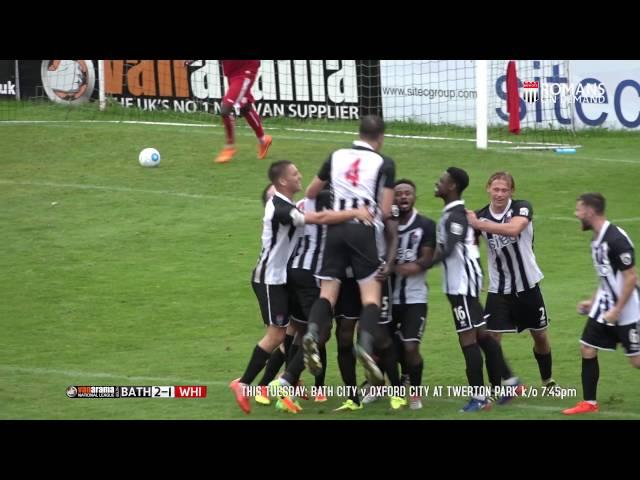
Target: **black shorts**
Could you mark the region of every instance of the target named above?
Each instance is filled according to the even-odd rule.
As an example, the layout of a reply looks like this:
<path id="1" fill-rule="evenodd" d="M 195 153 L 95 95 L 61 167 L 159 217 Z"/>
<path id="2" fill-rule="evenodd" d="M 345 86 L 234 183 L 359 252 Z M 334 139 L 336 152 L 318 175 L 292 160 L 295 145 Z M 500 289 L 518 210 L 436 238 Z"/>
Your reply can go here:
<path id="1" fill-rule="evenodd" d="M 334 316 L 338 322 L 344 319 L 358 320 L 362 310 L 362 306 L 359 286 L 357 282 L 354 278 L 344 278 L 341 283 L 340 293 L 336 303 Z M 390 276 L 382 285 L 380 316 L 379 324 L 384 324 L 388 323 L 392 320 L 391 298 L 392 300 L 391 283 Z"/>
<path id="2" fill-rule="evenodd" d="M 316 278 L 310 270 L 300 269 L 288 269 L 287 276 L 288 281 L 287 285 L 289 302 L 289 315 L 292 320 L 302 323 L 307 323 L 312 305 L 319 298 L 320 290 Z"/>
<path id="3" fill-rule="evenodd" d="M 621 326 L 604 324 L 598 322 L 592 318 L 588 318 L 580 341 L 582 344 L 602 350 L 616 350 L 618 342 L 622 344 L 626 356 L 633 356 L 640 355 L 640 321 L 635 323 Z"/>
<path id="4" fill-rule="evenodd" d="M 550 321 L 540 288 L 537 284 L 534 288 L 518 293 L 504 294 L 488 293 L 485 309 L 485 317 L 487 325 L 487 330 L 494 332 L 516 332 L 520 333 L 526 330 L 540 331 L 548 328 Z"/>
<path id="5" fill-rule="evenodd" d="M 456 332 L 462 332 L 484 325 L 485 323 L 482 307 L 477 297 L 475 297 L 464 295 L 453 295 L 447 294 L 447 296 L 451 305 L 453 317 L 456 329 Z"/>
<path id="6" fill-rule="evenodd" d="M 393 305 L 393 322 L 397 329 L 396 332 L 403 342 L 416 342 L 420 343 L 425 329 L 428 309 L 427 304 L 406 304 L 404 305 Z"/>
<path id="7" fill-rule="evenodd" d="M 288 311 L 288 294 L 286 284 L 278 285 L 269 285 L 261 283 L 252 282 L 252 286 L 259 303 L 263 321 L 266 326 L 272 325 L 280 327 L 285 327 L 289 324 Z"/>
<path id="8" fill-rule="evenodd" d="M 328 226 L 322 267 L 318 277 L 326 279 L 336 279 L 343 278 L 346 268 L 351 266 L 356 279 L 361 280 L 370 276 L 377 270 L 381 263 L 378 254 L 374 227 L 358 223 L 344 223 Z"/>

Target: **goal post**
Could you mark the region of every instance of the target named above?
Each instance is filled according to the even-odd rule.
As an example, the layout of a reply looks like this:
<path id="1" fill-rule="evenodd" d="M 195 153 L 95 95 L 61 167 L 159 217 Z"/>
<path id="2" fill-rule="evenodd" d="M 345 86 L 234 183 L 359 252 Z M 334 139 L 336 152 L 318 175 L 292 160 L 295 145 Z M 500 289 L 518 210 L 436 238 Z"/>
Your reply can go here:
<path id="1" fill-rule="evenodd" d="M 98 60 L 98 67 L 99 89 L 99 107 L 100 111 L 104 111 L 106 108 L 106 100 L 105 83 L 104 68 L 104 64 L 105 60 Z"/>
<path id="2" fill-rule="evenodd" d="M 488 60 L 476 60 L 476 91 L 477 95 L 476 100 L 476 147 L 479 149 L 487 149 L 488 145 L 488 119 L 487 115 L 488 111 Z"/>

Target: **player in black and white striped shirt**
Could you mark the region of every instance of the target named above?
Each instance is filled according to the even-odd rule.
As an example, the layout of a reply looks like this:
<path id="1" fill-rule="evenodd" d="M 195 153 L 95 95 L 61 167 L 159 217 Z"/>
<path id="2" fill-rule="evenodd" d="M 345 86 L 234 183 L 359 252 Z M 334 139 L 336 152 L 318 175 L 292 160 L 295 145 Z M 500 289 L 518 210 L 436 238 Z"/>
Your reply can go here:
<path id="1" fill-rule="evenodd" d="M 272 163 L 267 175 L 277 191 L 267 203 L 263 219 L 262 248 L 256 267 L 252 275 L 252 286 L 258 300 L 263 320 L 267 329 L 266 333 L 255 347 L 247 367 L 242 377 L 231 382 L 230 386 L 241 409 L 246 413 L 250 412 L 249 398 L 246 394 L 244 387 L 252 382 L 264 367 L 271 354 L 285 340 L 285 331 L 288 321 L 287 264 L 300 232 L 299 227 L 307 223 L 337 223 L 357 219 L 367 222 L 372 221 L 372 217 L 366 208 L 337 212 L 330 211 L 301 213 L 293 203 L 293 196 L 301 190 L 301 174 L 293 163 L 285 160 Z"/>
<path id="2" fill-rule="evenodd" d="M 258 404 L 267 405 L 271 403 L 267 386 L 276 376 L 284 363 L 288 367 L 298 353 L 302 354 L 298 349 L 306 329 L 310 308 L 319 295 L 319 283 L 314 276 L 320 269 L 324 247 L 324 238 L 326 234 L 326 225 L 316 224 L 308 224 L 298 227 L 301 231 L 288 263 L 287 272 L 287 287 L 289 302 L 289 317 L 291 321 L 287 329 L 284 342 L 272 354 L 265 368 L 263 377 L 258 384 L 263 387 L 255 399 Z M 324 191 L 314 200 L 303 198 L 295 205 L 302 212 L 322 211 L 331 207 L 330 192 Z M 315 387 L 324 386 L 325 369 L 316 378 Z M 296 373 L 288 372 L 289 377 L 298 379 L 302 369 L 303 364 L 300 360 L 300 371 Z M 270 194 L 269 185 L 263 195 L 263 201 L 266 205 L 266 196 Z M 322 348 L 319 355 L 326 360 L 326 349 Z M 325 401 L 326 397 L 316 395 L 315 401 Z"/>
<path id="3" fill-rule="evenodd" d="M 490 376 L 500 378 L 506 368 L 501 346 L 482 327 L 485 323 L 479 297 L 482 281 L 482 273 L 478 259 L 479 255 L 473 230 L 468 223 L 463 201 L 461 195 L 470 182 L 466 172 L 460 168 L 449 167 L 436 184 L 435 196 L 442 198 L 445 203 L 444 211 L 438 225 L 438 245 L 432 260 L 423 264 L 423 268 L 429 268 L 438 263 L 443 262 L 443 288 L 451 304 L 454 321 L 465 360 L 467 377 L 470 387 L 484 387 L 482 350 L 485 354 Z M 461 411 L 470 412 L 490 408 L 490 403 L 484 394 L 473 395 Z"/>
<path id="4" fill-rule="evenodd" d="M 578 303 L 578 312 L 588 317 L 581 339 L 583 401 L 579 402 L 576 406 L 562 411 L 567 415 L 595 412 L 599 411 L 596 394 L 599 375 L 598 350 L 615 350 L 618 343 L 622 344 L 625 354 L 634 368 L 640 368 L 640 296 L 638 291 L 633 244 L 625 231 L 607 220 L 605 216 L 605 199 L 600 193 L 588 193 L 578 196 L 575 215 L 581 222 L 583 231 L 593 229 L 593 238 L 591 243 L 592 259 L 599 281 L 598 288 L 591 299 Z"/>
<path id="5" fill-rule="evenodd" d="M 394 327 L 394 341 L 400 340 L 401 346 L 401 363 L 408 375 L 411 386 L 416 387 L 422 384 L 423 361 L 419 349 L 427 318 L 428 289 L 426 283 L 426 271 L 421 265 L 431 260 L 436 246 L 436 226 L 434 221 L 422 215 L 415 209 L 416 187 L 412 180 L 402 179 L 395 183 L 395 203 L 399 208 L 398 231 L 398 246 L 393 277 L 392 315 Z M 422 409 L 421 398 L 414 394 L 410 398 L 410 409 Z"/>
<path id="6" fill-rule="evenodd" d="M 304 367 L 303 353 L 299 348 L 302 337 L 306 332 L 310 311 L 320 293 L 319 282 L 315 276 L 319 271 L 322 263 L 327 226 L 316 224 L 308 224 L 304 227 L 290 258 L 287 271 L 288 281 L 287 286 L 289 294 L 289 314 L 295 337 L 287 363 L 287 368 L 281 378 L 289 384 L 297 384 Z M 331 207 L 330 191 L 322 191 L 315 200 L 306 198 L 298 203 L 299 209 L 304 212 L 320 212 Z M 323 362 L 323 368 L 315 377 L 315 386 L 320 393 L 323 386 L 326 372 L 326 350 L 324 346 L 318 350 Z M 326 401 L 326 397 L 318 393 L 313 400 L 322 402 Z"/>
<path id="7" fill-rule="evenodd" d="M 527 200 L 514 200 L 515 180 L 509 172 L 500 171 L 491 175 L 485 187 L 490 199 L 490 203 L 476 212 L 468 211 L 467 216 L 470 224 L 487 242 L 489 278 L 490 282 L 485 308 L 485 317 L 488 329 L 499 343 L 504 332 L 530 331 L 534 343 L 533 354 L 537 362 L 543 386 L 551 386 L 556 384 L 552 377 L 552 357 L 547 331 L 549 323 L 548 312 L 539 285 L 543 275 L 537 264 L 533 246 L 533 207 Z M 516 385 L 519 381 L 507 367 L 504 380 L 504 385 Z M 499 403 L 503 403 L 510 398 L 506 397 Z"/>
<path id="8" fill-rule="evenodd" d="M 309 325 L 309 331 L 304 338 L 305 362 L 313 374 L 322 368 L 318 353 L 318 343 L 325 343 L 328 338 L 332 315 L 340 290 L 340 279 L 350 265 L 359 284 L 363 308 L 360 317 L 361 332 L 356 349 L 357 356 L 365 368 L 366 375 L 372 384 L 383 383 L 383 375 L 372 357 L 374 345 L 379 352 L 393 352 L 392 341 L 387 332 L 379 326 L 381 295 L 381 283 L 375 276 L 381 266 L 376 243 L 375 229 L 354 221 L 328 228 L 324 259 L 320 276 L 322 280 L 320 297 L 312 309 Z M 385 221 L 390 218 L 394 192 L 395 166 L 394 161 L 379 154 L 384 141 L 384 123 L 380 117 L 366 116 L 361 119 L 358 141 L 354 142 L 351 148 L 340 149 L 332 153 L 308 188 L 306 197 L 314 198 L 328 183 L 333 194 L 335 211 L 345 211 L 364 206 L 372 208 L 380 220 Z M 391 372 L 397 366 L 394 353 L 381 355 Z M 387 259 L 388 264 L 382 264 L 383 274 L 387 274 L 394 259 Z"/>

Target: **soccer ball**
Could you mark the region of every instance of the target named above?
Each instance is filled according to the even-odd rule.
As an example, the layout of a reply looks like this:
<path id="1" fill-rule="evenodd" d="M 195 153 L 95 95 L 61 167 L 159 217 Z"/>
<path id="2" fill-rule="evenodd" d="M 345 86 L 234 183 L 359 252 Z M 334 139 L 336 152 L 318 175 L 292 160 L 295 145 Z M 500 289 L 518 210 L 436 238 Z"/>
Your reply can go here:
<path id="1" fill-rule="evenodd" d="M 139 162 L 141 166 L 146 167 L 155 167 L 159 165 L 161 158 L 159 151 L 154 148 L 145 148 L 140 152 L 139 157 Z"/>

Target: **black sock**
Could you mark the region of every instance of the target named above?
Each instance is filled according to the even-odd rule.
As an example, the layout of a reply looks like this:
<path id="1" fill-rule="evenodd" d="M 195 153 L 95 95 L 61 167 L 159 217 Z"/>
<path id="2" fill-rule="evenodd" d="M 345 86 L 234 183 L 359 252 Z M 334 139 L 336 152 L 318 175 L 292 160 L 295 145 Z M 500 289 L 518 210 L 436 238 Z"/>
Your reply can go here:
<path id="1" fill-rule="evenodd" d="M 250 384 L 265 366 L 265 365 L 270 357 L 270 353 L 266 352 L 258 345 L 256 345 L 248 365 L 243 375 L 240 379 L 240 383 Z"/>
<path id="2" fill-rule="evenodd" d="M 318 387 L 324 386 L 327 364 L 327 360 L 326 345 L 319 345 L 319 353 L 322 364 L 322 369 L 320 373 L 315 377 L 315 386 Z"/>
<path id="3" fill-rule="evenodd" d="M 266 365 L 264 373 L 262 378 L 258 384 L 261 385 L 266 385 L 274 379 L 285 361 L 285 354 L 281 350 L 279 346 L 271 355 Z"/>
<path id="4" fill-rule="evenodd" d="M 420 386 L 422 383 L 422 375 L 424 362 L 420 361 L 417 365 L 408 365 L 408 373 L 410 380 L 411 386 Z"/>
<path id="5" fill-rule="evenodd" d="M 289 359 L 289 353 L 295 337 L 295 335 L 292 335 L 286 334 L 284 342 L 284 349 L 285 359 Z"/>
<path id="6" fill-rule="evenodd" d="M 340 372 L 344 385 L 350 387 L 357 387 L 356 370 L 356 360 L 353 349 L 353 345 L 347 346 L 338 346 L 338 364 Z M 359 394 L 351 395 L 348 397 L 359 405 L 360 403 Z M 349 391 L 356 391 L 352 389 Z"/>
<path id="7" fill-rule="evenodd" d="M 391 341 L 389 342 L 388 347 L 380 351 L 379 364 L 383 373 L 385 373 L 389 379 L 391 386 L 401 386 L 398 368 L 398 363 L 395 348 Z"/>
<path id="8" fill-rule="evenodd" d="M 505 381 L 506 380 L 513 377 L 515 375 L 514 374 L 509 365 L 506 361 L 506 358 L 503 364 L 503 373 L 502 377 Z"/>
<path id="9" fill-rule="evenodd" d="M 369 355 L 373 354 L 373 346 L 376 329 L 381 328 L 378 323 L 380 316 L 380 308 L 375 304 L 368 304 L 363 307 L 360 318 L 360 328 L 359 343 Z"/>
<path id="10" fill-rule="evenodd" d="M 488 335 L 478 336 L 478 344 L 484 353 L 487 372 L 489 377 L 489 381 L 493 387 L 497 387 L 501 385 L 501 380 L 503 379 L 511 378 L 512 374 L 510 369 L 507 365 L 501 346 L 494 338 Z"/>
<path id="11" fill-rule="evenodd" d="M 533 353 L 538 365 L 541 378 L 544 381 L 549 380 L 552 376 L 552 361 L 551 350 L 548 354 L 543 354 L 537 353 L 534 349 Z"/>
<path id="12" fill-rule="evenodd" d="M 290 385 L 294 386 L 298 383 L 301 374 L 305 368 L 304 363 L 304 353 L 302 349 L 298 349 L 293 357 L 290 362 L 285 372 L 282 376 Z"/>
<path id="13" fill-rule="evenodd" d="M 599 379 L 599 366 L 598 357 L 588 359 L 582 358 L 582 383 L 584 400 L 589 401 L 596 401 L 597 384 Z"/>
<path id="14" fill-rule="evenodd" d="M 483 367 L 483 360 L 481 350 L 477 343 L 472 344 L 462 347 L 463 354 L 465 359 L 466 367 L 466 374 L 470 386 L 484 386 Z"/>
<path id="15" fill-rule="evenodd" d="M 299 345 L 293 344 L 289 347 L 289 352 L 285 362 L 286 368 L 288 368 L 292 360 L 295 356 L 300 347 Z"/>
<path id="16" fill-rule="evenodd" d="M 327 299 L 320 297 L 313 304 L 309 314 L 308 333 L 314 335 L 316 339 L 319 339 L 320 333 L 326 330 L 328 324 L 329 328 L 330 328 L 332 316 L 332 308 L 330 303 Z"/>
<path id="17" fill-rule="evenodd" d="M 400 337 L 400 336 L 395 334 L 390 334 L 393 341 L 395 350 L 396 352 L 396 356 L 400 365 L 400 371 L 402 376 L 408 374 L 408 369 L 406 360 L 405 356 L 404 343 Z"/>

